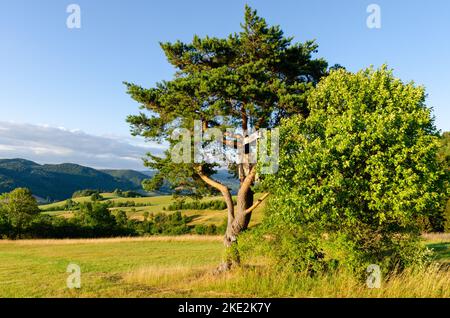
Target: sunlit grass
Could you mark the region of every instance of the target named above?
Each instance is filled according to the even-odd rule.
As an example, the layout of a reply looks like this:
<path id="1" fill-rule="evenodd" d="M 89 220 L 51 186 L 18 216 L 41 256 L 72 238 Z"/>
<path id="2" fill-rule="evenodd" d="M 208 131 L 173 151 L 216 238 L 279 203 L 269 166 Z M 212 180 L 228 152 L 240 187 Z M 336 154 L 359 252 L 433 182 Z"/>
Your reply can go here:
<path id="1" fill-rule="evenodd" d="M 0 241 L 0 297 L 450 297 L 450 268 L 435 264 L 424 270 L 416 272 L 410 271 L 384 278 L 380 289 L 371 289 L 362 281 L 345 272 L 339 272 L 313 276 L 276 271 L 268 266 L 264 258 L 248 260 L 242 267 L 225 274 L 215 275 L 213 271 L 222 259 L 223 248 L 220 236 L 192 236 L 133 238 L 59 240 L 42 240 Z M 66 287 L 67 267 L 70 263 L 78 264 L 81 268 L 82 289 L 78 290 L 70 290 Z M 442 264 L 448 257 L 444 249 L 436 251 Z M 446 248 L 450 248 L 450 242 L 440 244 Z"/>
<path id="2" fill-rule="evenodd" d="M 112 212 L 119 210 L 125 211 L 130 219 L 144 220 L 144 213 L 154 214 L 161 213 L 170 214 L 176 211 L 167 211 L 167 208 L 174 200 L 172 196 L 159 196 L 139 198 L 122 198 L 118 197 L 112 193 L 102 193 L 102 196 L 106 199 L 115 202 L 127 202 L 131 201 L 137 204 L 150 204 L 149 206 L 119 207 L 111 208 Z M 227 213 L 226 209 L 222 210 L 212 210 L 208 209 L 202 210 L 186 209 L 188 210 L 181 210 L 182 215 L 192 217 L 192 221 L 188 224 L 192 225 L 201 224 L 207 225 L 212 224 L 219 226 L 223 223 Z M 45 211 L 47 209 L 52 209 L 56 207 L 64 207 L 66 200 L 54 203 L 40 206 L 44 213 L 53 216 L 69 218 L 73 217 L 73 212 L 61 210 L 59 211 Z M 262 203 L 253 213 L 250 227 L 254 226 L 260 223 L 262 219 L 265 202 Z M 213 196 L 203 198 L 202 201 L 223 200 L 222 196 Z M 74 201 L 82 203 L 83 202 L 90 202 L 90 197 L 73 198 Z M 188 203 L 194 200 L 190 198 L 185 199 Z M 260 194 L 256 194 L 255 199 L 259 198 Z"/>

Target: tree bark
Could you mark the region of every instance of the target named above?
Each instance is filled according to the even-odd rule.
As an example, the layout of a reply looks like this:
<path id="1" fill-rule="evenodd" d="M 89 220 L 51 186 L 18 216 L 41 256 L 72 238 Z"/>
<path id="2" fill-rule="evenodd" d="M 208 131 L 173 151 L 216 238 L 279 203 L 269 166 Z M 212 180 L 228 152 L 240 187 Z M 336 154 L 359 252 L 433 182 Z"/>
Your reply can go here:
<path id="1" fill-rule="evenodd" d="M 231 193 L 227 187 L 209 177 L 202 173 L 201 168 L 198 169 L 198 173 L 202 180 L 211 186 L 219 190 L 222 194 L 226 202 L 228 214 L 227 227 L 224 237 L 225 253 L 224 261 L 219 266 L 216 270 L 216 273 L 219 273 L 230 270 L 232 267 L 240 265 L 240 256 L 237 247 L 238 235 L 247 229 L 250 221 L 253 210 L 257 208 L 268 195 L 269 194 L 265 194 L 254 203 L 254 194 L 251 188 L 253 184 L 256 173 L 256 167 L 252 167 L 248 176 L 242 181 L 237 197 L 236 209 L 233 204 Z"/>
<path id="2" fill-rule="evenodd" d="M 252 212 L 267 196 L 266 194 L 254 204 L 254 193 L 251 188 L 254 184 L 257 170 L 256 165 L 249 162 L 249 153 L 245 149 L 243 161 L 238 165 L 240 182 L 240 187 L 237 196 L 237 204 L 235 209 L 230 190 L 224 185 L 214 180 L 203 173 L 201 166 L 198 167 L 197 172 L 201 179 L 209 185 L 215 188 L 221 192 L 227 205 L 228 214 L 226 231 L 224 236 L 225 254 L 224 262 L 217 268 L 216 272 L 221 272 L 229 270 L 235 265 L 240 265 L 240 256 L 237 247 L 237 242 L 239 234 L 248 228 L 251 218 Z M 242 117 L 243 139 L 248 136 L 248 119 L 244 108 L 242 108 Z M 207 129 L 206 126 L 202 128 Z"/>
<path id="3" fill-rule="evenodd" d="M 252 212 L 262 201 L 258 200 L 258 202 L 254 204 L 254 194 L 251 187 L 253 185 L 256 173 L 256 166 L 253 166 L 250 170 L 249 174 L 243 179 L 242 178 L 239 191 L 237 197 L 237 203 L 235 211 L 235 216 L 233 221 L 228 223 L 224 239 L 224 244 L 226 248 L 226 256 L 224 261 L 219 268 L 217 272 L 227 271 L 236 265 L 240 265 L 240 255 L 237 247 L 239 234 L 247 229 L 251 219 Z"/>

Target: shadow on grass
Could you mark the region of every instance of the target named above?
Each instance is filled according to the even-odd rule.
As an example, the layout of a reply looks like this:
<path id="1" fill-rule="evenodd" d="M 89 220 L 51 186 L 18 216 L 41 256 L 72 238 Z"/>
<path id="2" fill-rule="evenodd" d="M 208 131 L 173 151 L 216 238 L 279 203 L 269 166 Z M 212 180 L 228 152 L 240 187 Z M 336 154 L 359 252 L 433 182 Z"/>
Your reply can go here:
<path id="1" fill-rule="evenodd" d="M 443 261 L 450 262 L 450 242 L 439 242 L 441 243 L 437 243 L 427 244 L 427 246 L 435 252 L 435 260 L 439 261 Z"/>

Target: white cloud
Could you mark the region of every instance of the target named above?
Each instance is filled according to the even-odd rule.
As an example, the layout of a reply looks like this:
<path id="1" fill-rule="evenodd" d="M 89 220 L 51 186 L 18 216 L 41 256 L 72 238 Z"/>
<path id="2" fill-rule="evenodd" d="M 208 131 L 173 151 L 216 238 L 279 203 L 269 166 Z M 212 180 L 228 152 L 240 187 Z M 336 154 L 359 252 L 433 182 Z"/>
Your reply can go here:
<path id="1" fill-rule="evenodd" d="M 97 136 L 88 134 L 79 130 L 72 130 L 62 127 L 51 127 L 47 125 L 39 125 L 5 122 L 0 122 L 0 158 L 22 158 L 35 161 L 39 163 L 75 163 L 96 168 L 106 168 L 144 169 L 141 158 L 148 152 L 160 155 L 165 147 L 154 143 L 143 143 L 142 139 L 119 136 Z"/>
<path id="2" fill-rule="evenodd" d="M 5 145 L 0 145 L 0 152 L 3 151 L 10 151 L 14 150 L 14 147 L 9 146 Z"/>

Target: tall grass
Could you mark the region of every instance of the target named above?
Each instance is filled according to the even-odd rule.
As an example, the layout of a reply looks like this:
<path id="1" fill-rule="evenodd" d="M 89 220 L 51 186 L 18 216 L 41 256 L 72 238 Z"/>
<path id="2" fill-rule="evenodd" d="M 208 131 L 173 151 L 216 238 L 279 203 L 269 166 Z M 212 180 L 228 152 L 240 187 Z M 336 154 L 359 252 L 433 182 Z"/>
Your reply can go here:
<path id="1" fill-rule="evenodd" d="M 127 243 L 136 242 L 221 242 L 224 237 L 217 235 L 189 235 L 167 236 L 155 236 L 133 237 L 102 238 L 74 239 L 34 239 L 12 240 L 0 240 L 0 247 L 3 245 L 29 245 L 33 246 L 44 245 L 62 245 L 67 244 L 67 245 L 90 244 L 115 243 L 119 243 L 123 242 Z"/>
<path id="2" fill-rule="evenodd" d="M 428 242 L 450 242 L 450 233 L 426 233 L 421 236 Z"/>
<path id="3" fill-rule="evenodd" d="M 383 278 L 381 289 L 371 289 L 366 286 L 365 282 L 346 272 L 332 272 L 311 276 L 307 274 L 277 271 L 265 257 L 248 258 L 242 267 L 220 275 L 214 275 L 213 271 L 220 262 L 223 252 L 222 237 L 198 236 L 159 237 L 74 240 L 50 240 L 0 241 L 0 297 L 228 297 L 361 297 L 450 297 L 450 282 L 449 243 L 439 243 L 430 244 L 440 256 L 437 262 L 425 269 L 416 271 L 411 270 Z M 66 289 L 67 269 L 69 263 L 79 264 L 82 270 L 82 287 L 79 291 Z"/>
<path id="4" fill-rule="evenodd" d="M 336 272 L 312 276 L 308 275 L 284 272 L 277 272 L 273 269 L 259 265 L 257 266 L 243 267 L 221 275 L 213 275 L 210 268 L 200 267 L 193 268 L 188 266 L 167 268 L 144 267 L 125 275 L 124 282 L 132 284 L 141 284 L 161 289 L 168 296 L 179 295 L 181 291 L 184 296 L 201 297 L 297 297 L 303 298 L 314 297 L 335 297 L 339 298 L 368 297 L 398 298 L 403 297 L 450 297 L 450 271 L 434 265 L 419 271 L 407 271 L 384 278 L 381 287 L 372 289 L 367 287 L 366 283 L 346 272 Z"/>

